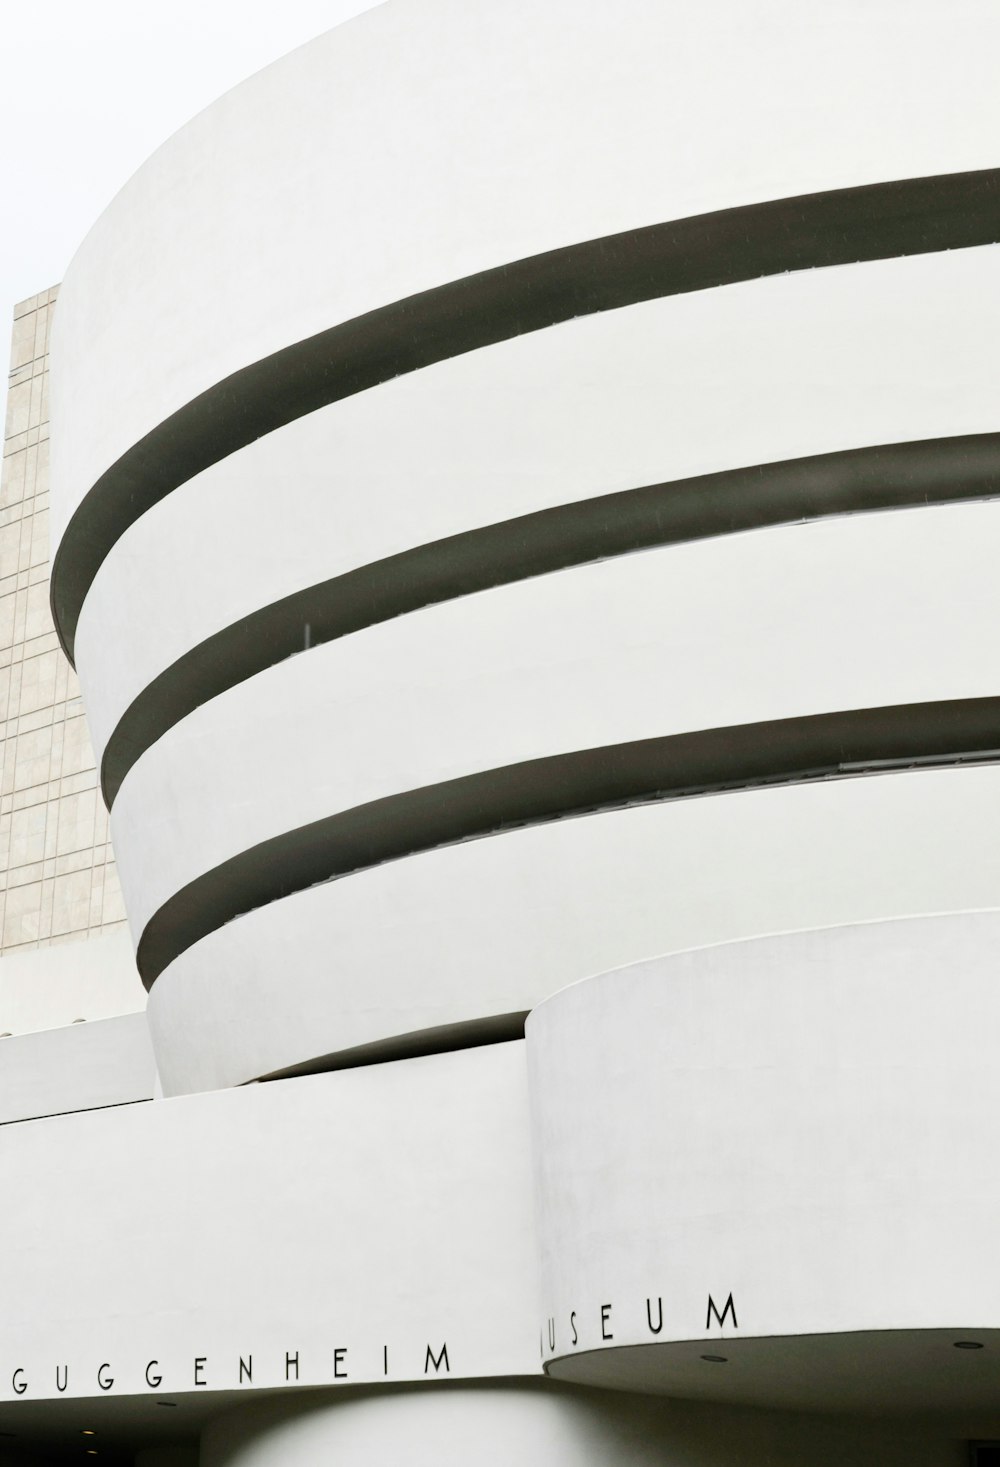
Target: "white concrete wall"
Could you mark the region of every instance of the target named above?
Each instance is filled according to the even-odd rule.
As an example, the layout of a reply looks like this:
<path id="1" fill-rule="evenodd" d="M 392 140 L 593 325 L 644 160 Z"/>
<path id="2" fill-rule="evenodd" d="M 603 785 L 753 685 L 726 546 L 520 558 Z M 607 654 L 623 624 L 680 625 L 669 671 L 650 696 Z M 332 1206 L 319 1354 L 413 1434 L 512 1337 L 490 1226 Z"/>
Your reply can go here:
<path id="1" fill-rule="evenodd" d="M 995 965 L 1000 916 L 986 913 L 807 933 L 703 950 L 642 964 L 577 984 L 537 1008 L 528 1019 L 547 1369 L 567 1380 L 768 1404 L 936 1410 L 989 1376 L 989 1362 L 969 1369 L 955 1339 L 997 1345 L 1000 1295 L 992 1265 L 1000 1203 L 987 1178 L 1000 1085 L 990 1039 L 999 1020 Z M 906 1331 L 927 1331 L 915 1355 Z"/>
<path id="2" fill-rule="evenodd" d="M 152 1100 L 159 1086 L 145 1014 L 129 1014 L 5 1039 L 0 1058 L 0 1124 L 63 1113 Z"/>
<path id="3" fill-rule="evenodd" d="M 985 814 L 1000 797 L 1000 769 L 986 768 L 921 772 L 773 789 L 648 806 L 528 828 L 395 861 L 270 904 L 225 925 L 175 959 L 152 988 L 148 1011 L 164 1087 L 168 1093 L 233 1084 L 320 1055 L 442 1024 L 530 1008 L 568 983 L 630 962 L 713 943 L 803 928 L 995 906 L 1000 882 L 1000 850 Z"/>
<path id="4" fill-rule="evenodd" d="M 112 811 L 112 830 L 134 937 L 175 892 L 207 871 L 264 840 L 370 801 L 537 758 L 696 730 L 852 709 L 996 694 L 994 629 L 1000 622 L 1000 506 L 987 504 L 838 520 L 647 551 L 463 597 L 367 629 L 287 660 L 212 699 L 160 738 L 128 773 Z"/>
<path id="5" fill-rule="evenodd" d="M 347 1402 L 320 1418 L 300 1399 L 209 1432 L 205 1448 L 235 1462 L 259 1452 L 316 1451 L 315 1430 L 377 1464 L 410 1432 L 430 1452 L 443 1433 L 456 1452 L 470 1430 L 540 1462 L 586 1438 L 623 1451 L 651 1429 L 662 1450 L 724 1453 L 740 1416 L 615 1402 L 612 1395 L 517 1394 L 541 1366 L 572 1381 L 697 1399 L 798 1409 L 951 1411 L 957 1438 L 996 1407 L 990 1349 L 1000 1340 L 991 1265 L 996 1210 L 986 1187 L 997 1085 L 989 1040 L 997 1019 L 992 968 L 1000 916 L 980 914 L 836 930 L 707 949 L 578 983 L 537 1009 L 526 1041 L 229 1091 L 0 1127 L 0 1172 L 18 1180 L 5 1196 L 0 1236 L 8 1271 L 0 1345 L 0 1409 L 31 1402 L 201 1396 L 230 1408 L 234 1391 L 343 1384 Z M 791 1417 L 757 1415 L 758 1440 L 786 1460 L 806 1427 Z M 510 1395 L 427 1393 L 443 1381 L 520 1381 Z M 818 1444 L 881 1442 L 880 1427 L 824 1426 Z M 422 1393 L 351 1398 L 352 1386 L 419 1383 Z M 732 1290 L 737 1319 L 703 1324 L 708 1293 L 723 1307 Z M 650 1341 L 648 1298 L 663 1299 L 662 1327 Z M 955 1338 L 985 1342 L 983 1353 L 955 1351 Z M 726 1370 L 702 1360 L 706 1350 L 726 1354 Z M 947 1430 L 928 1435 L 944 1453 Z"/>
<path id="6" fill-rule="evenodd" d="M 56 1366 L 65 1398 L 153 1396 L 301 1385 L 529 1375 L 538 1371 L 537 1283 L 524 1042 L 209 1095 L 0 1126 L 0 1173 L 6 1180 L 0 1226 L 5 1282 L 0 1338 L 0 1405 L 58 1397 Z M 252 1381 L 240 1380 L 239 1360 L 252 1355 Z"/>
<path id="7" fill-rule="evenodd" d="M 155 676 L 205 638 L 287 594 L 435 539 L 593 496 L 730 468 L 864 446 L 997 430 L 996 383 L 1000 374 L 1000 251 L 988 247 L 773 277 L 586 317 L 436 364 L 301 418 L 214 465 L 171 494 L 129 528 L 103 564 L 81 613 L 76 658 L 88 692 L 88 717 L 100 757 L 121 714 Z"/>
<path id="8" fill-rule="evenodd" d="M 127 185 L 91 231 L 66 272 L 53 341 L 53 516 L 57 536 L 98 475 L 163 418 L 236 369 L 322 329 L 423 289 L 562 245 L 733 205 L 858 184 L 994 166 L 998 102 L 990 58 L 1000 38 L 1000 17 L 988 0 L 961 0 L 947 9 L 895 0 L 820 17 L 794 0 L 718 0 L 687 10 L 650 0 L 590 0 L 583 15 L 575 0 L 511 0 L 501 5 L 450 0 L 384 5 L 295 52 L 230 93 L 173 137 Z"/>
<path id="9" fill-rule="evenodd" d="M 251 1352 L 254 1388 L 431 1382 L 427 1353 L 448 1341 L 449 1375 L 469 1382 L 560 1375 L 579 1384 L 791 1407 L 959 1411 L 961 1426 L 905 1437 L 870 1426 L 615 1405 L 563 1389 L 398 1394 L 222 1423 L 206 1437 L 206 1467 L 308 1459 L 468 1461 L 472 1437 L 483 1460 L 838 1461 L 957 1462 L 958 1437 L 993 1406 L 1000 1297 L 993 1283 L 994 970 L 1000 766 L 785 787 L 590 815 L 416 854 L 246 910 L 182 952 L 154 984 L 148 1015 L 166 1101 L 0 1128 L 0 1174 L 18 1178 L 0 1215 L 0 1252 L 11 1277 L 0 1328 L 0 1407 L 55 1395 L 60 1364 L 72 1394 L 231 1393 Z M 53 344 L 53 520 L 68 563 L 87 549 L 63 531 L 99 476 L 182 406 L 268 354 L 399 299 L 543 251 L 700 212 L 823 190 L 995 166 L 1000 105 L 993 72 L 1000 13 L 984 0 L 813 8 L 782 0 L 680 4 L 414 0 L 384 6 L 251 79 L 165 144 L 98 222 L 66 274 Z M 100 746 L 157 673 L 205 637 L 293 591 L 427 541 L 536 510 L 683 475 L 902 440 L 997 431 L 997 247 L 774 277 L 624 309 L 467 354 L 296 422 L 180 486 L 113 546 L 82 611 L 79 657 Z M 280 663 L 207 702 L 146 750 L 116 802 L 115 836 L 134 935 L 184 883 L 259 841 L 375 797 L 540 755 L 767 717 L 993 694 L 997 507 L 983 504 L 762 531 L 560 572 L 408 615 Z M 535 1183 L 525 1044 L 513 1043 L 208 1094 L 329 1056 L 537 1007 L 532 1025 Z M 741 1311 L 719 1362 L 707 1361 L 700 1310 L 715 1288 Z M 645 1302 L 664 1297 L 662 1344 L 643 1335 Z M 982 1332 L 983 1352 L 954 1350 L 953 1330 Z"/>
<path id="10" fill-rule="evenodd" d="M 136 969 L 128 931 L 120 929 L 104 936 L 60 944 L 0 958 L 0 1033 L 24 1034 L 66 1026 L 77 1019 L 94 1020 L 143 1011 L 147 999 Z"/>
<path id="11" fill-rule="evenodd" d="M 271 353 L 413 294 L 564 246 L 741 204 L 991 166 L 1000 106 L 987 64 L 1000 16 L 970 0 L 951 12 L 889 0 L 827 20 L 787 0 L 715 0 L 695 12 L 647 0 L 587 5 L 416 0 L 383 6 L 266 70 L 195 119 L 142 168 L 87 237 L 65 277 L 54 343 L 54 523 L 66 566 L 87 549 L 63 530 L 100 475 L 181 407 Z M 989 246 L 775 275 L 608 311 L 456 356 L 293 421 L 175 488 L 113 544 L 82 607 L 78 654 L 100 749 L 159 673 L 204 640 L 286 595 L 407 549 L 531 512 L 678 477 L 893 442 L 996 432 L 998 248 Z M 114 805 L 114 835 L 134 940 L 187 884 L 258 844 L 364 803 L 533 758 L 755 720 L 993 694 L 996 507 L 961 505 L 719 537 L 518 582 L 398 617 L 262 670 L 176 721 L 134 764 Z M 586 974 L 697 944 L 823 924 L 993 905 L 995 858 L 982 815 L 998 798 L 992 769 L 701 801 L 688 808 L 604 814 L 407 858 L 273 902 L 256 890 L 216 910 L 219 927 L 178 955 L 156 983 L 149 1019 L 167 1092 L 230 1084 L 374 1042 L 518 1012 Z"/>

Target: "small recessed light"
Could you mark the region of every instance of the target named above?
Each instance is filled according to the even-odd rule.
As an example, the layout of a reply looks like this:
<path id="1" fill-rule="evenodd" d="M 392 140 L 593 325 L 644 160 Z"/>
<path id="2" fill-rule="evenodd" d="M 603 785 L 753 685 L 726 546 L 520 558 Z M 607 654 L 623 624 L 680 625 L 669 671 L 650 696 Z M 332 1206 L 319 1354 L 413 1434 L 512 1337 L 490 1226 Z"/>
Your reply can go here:
<path id="1" fill-rule="evenodd" d="M 178 1404 L 175 1402 L 164 1400 L 157 1401 L 157 1405 L 163 1407 L 169 1407 L 174 1408 Z"/>
<path id="2" fill-rule="evenodd" d="M 85 1436 L 92 1436 L 96 1435 L 96 1431 L 93 1429 L 82 1429 L 82 1434 Z"/>
<path id="3" fill-rule="evenodd" d="M 728 1363 L 728 1357 L 724 1357 L 712 1354 L 705 1354 L 700 1357 L 704 1361 L 712 1363 Z"/>
<path id="4" fill-rule="evenodd" d="M 953 1342 L 955 1348 L 966 1350 L 979 1350 L 985 1348 L 981 1342 L 966 1340 L 961 1340 Z"/>

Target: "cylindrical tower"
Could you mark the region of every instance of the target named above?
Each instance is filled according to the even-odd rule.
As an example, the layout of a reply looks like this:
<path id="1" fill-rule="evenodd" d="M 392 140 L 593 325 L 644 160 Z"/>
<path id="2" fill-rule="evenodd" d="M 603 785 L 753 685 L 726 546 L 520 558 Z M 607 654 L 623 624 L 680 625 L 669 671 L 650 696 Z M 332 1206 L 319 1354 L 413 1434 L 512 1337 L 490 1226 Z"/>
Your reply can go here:
<path id="1" fill-rule="evenodd" d="M 975 1306 L 990 1230 L 975 1229 L 920 1308 L 898 1304 L 907 1271 L 949 1234 L 934 1198 L 989 1161 L 989 1142 L 924 1081 L 970 1064 L 976 1105 L 994 1101 L 984 1036 L 998 1018 L 990 980 L 1000 864 L 1000 698 L 994 646 L 1000 607 L 1000 92 L 995 85 L 1000 9 L 984 0 L 827 5 L 737 0 L 393 0 L 262 72 L 195 119 L 141 169 L 90 233 L 64 278 L 53 340 L 53 614 L 83 684 L 164 1092 L 176 1095 L 522 1037 L 528 1019 L 547 1370 L 569 1382 L 787 1407 L 873 1410 L 872 1379 L 909 1410 L 926 1342 L 962 1323 L 998 1327 L 1000 1296 Z M 743 1376 L 706 1379 L 704 1336 L 756 1333 Z M 212 1461 L 257 1461 L 219 1435 Z M 369 1439 L 363 1403 L 337 1429 Z M 533 1431 L 538 1396 L 509 1394 Z M 704 1175 L 712 1157 L 739 1184 Z"/>
<path id="2" fill-rule="evenodd" d="M 169 1090 L 210 1088 L 444 1026 L 507 1022 L 567 982 L 639 958 L 755 933 L 993 904 L 998 871 L 989 808 L 1000 775 L 986 764 L 1000 743 L 994 657 L 998 464 L 998 106 L 988 62 L 994 7 L 879 4 L 824 12 L 787 3 L 474 4 L 406 0 L 304 47 L 207 110 L 147 163 L 94 228 L 65 277 L 54 350 L 54 606 L 63 641 L 79 661 L 164 1080 Z"/>

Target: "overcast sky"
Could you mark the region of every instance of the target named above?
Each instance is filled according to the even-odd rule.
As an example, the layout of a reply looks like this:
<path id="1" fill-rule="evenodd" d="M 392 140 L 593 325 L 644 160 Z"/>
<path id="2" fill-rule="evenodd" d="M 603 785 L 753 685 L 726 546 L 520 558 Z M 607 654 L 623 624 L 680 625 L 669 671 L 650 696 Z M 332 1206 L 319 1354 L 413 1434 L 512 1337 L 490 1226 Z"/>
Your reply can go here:
<path id="1" fill-rule="evenodd" d="M 283 54 L 346 19 L 372 7 L 379 0 L 172 0 L 166 5 L 145 0 L 0 0 L 0 100 L 4 121 L 0 134 L 0 357 L 5 363 L 12 305 L 58 281 L 90 225 L 132 173 L 157 146 L 217 96 Z"/>

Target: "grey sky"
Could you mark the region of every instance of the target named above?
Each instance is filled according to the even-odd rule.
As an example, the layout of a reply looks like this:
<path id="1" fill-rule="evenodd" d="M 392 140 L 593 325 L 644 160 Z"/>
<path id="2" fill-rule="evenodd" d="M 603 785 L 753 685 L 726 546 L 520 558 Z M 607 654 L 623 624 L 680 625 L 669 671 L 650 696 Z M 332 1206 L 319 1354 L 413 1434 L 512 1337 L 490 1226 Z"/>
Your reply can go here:
<path id="1" fill-rule="evenodd" d="M 0 93 L 4 123 L 0 137 L 0 180 L 4 207 L 0 219 L 0 321 L 9 319 L 14 303 L 60 280 L 69 260 L 91 224 L 130 175 L 157 146 L 218 95 L 288 51 L 346 19 L 372 7 L 379 0 L 172 0 L 168 6 L 135 0 L 0 0 Z"/>

